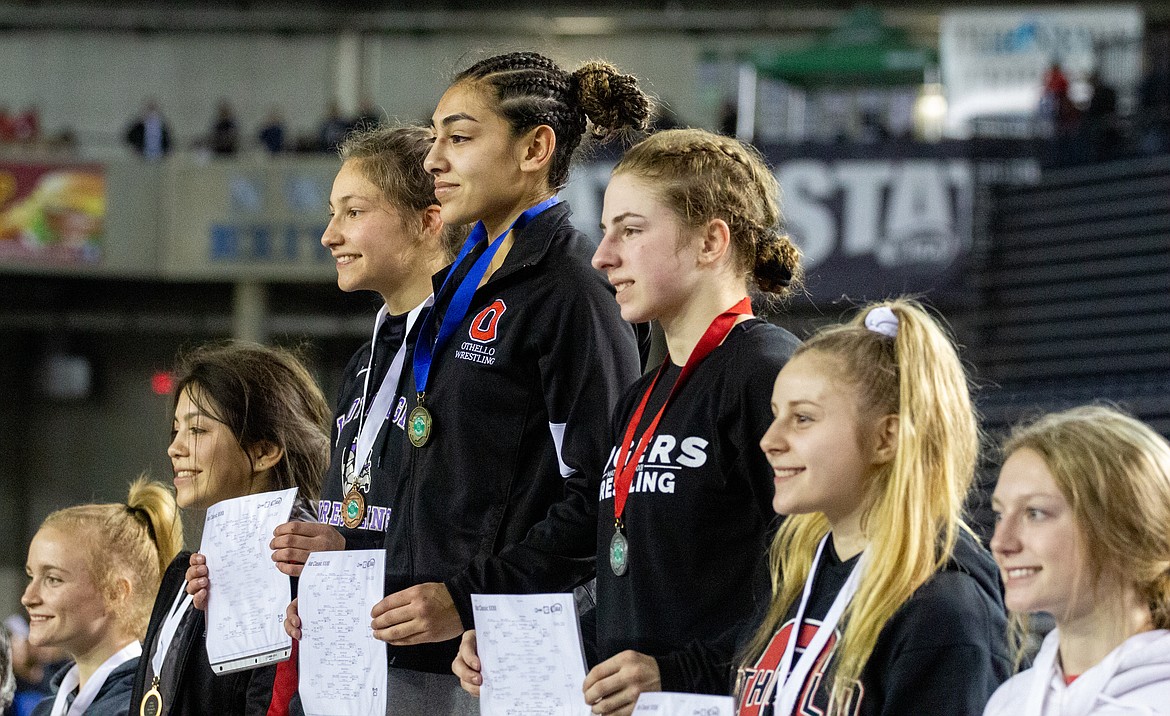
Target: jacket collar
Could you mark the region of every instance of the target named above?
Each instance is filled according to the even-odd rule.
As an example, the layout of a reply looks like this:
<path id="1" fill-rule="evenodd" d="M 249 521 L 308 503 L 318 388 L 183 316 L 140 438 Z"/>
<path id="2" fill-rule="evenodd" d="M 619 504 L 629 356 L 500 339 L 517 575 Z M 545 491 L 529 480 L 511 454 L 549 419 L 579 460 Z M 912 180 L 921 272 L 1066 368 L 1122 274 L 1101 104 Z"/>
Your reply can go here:
<path id="1" fill-rule="evenodd" d="M 552 246 L 555 237 L 563 226 L 568 224 L 572 211 L 567 202 L 562 201 L 544 211 L 527 224 L 516 237 L 501 267 L 490 277 L 488 284 L 493 283 L 517 272 L 536 265 L 543 261 Z M 437 294 L 452 266 L 448 266 L 432 276 L 433 291 Z"/>

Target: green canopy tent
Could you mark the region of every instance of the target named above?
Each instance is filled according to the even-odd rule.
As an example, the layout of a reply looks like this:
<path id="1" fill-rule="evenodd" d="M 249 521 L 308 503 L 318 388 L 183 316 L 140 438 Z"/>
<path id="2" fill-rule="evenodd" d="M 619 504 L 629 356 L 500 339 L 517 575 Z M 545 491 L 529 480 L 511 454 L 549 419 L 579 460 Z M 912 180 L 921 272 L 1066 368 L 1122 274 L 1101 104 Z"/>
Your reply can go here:
<path id="1" fill-rule="evenodd" d="M 910 43 L 904 30 L 881 25 L 880 13 L 874 8 L 862 7 L 849 14 L 841 26 L 823 36 L 815 45 L 799 50 L 777 53 L 761 52 L 752 60 L 759 74 L 804 88 L 865 86 L 863 87 L 920 85 L 927 70 L 937 65 L 937 53 L 934 49 L 918 47 Z"/>

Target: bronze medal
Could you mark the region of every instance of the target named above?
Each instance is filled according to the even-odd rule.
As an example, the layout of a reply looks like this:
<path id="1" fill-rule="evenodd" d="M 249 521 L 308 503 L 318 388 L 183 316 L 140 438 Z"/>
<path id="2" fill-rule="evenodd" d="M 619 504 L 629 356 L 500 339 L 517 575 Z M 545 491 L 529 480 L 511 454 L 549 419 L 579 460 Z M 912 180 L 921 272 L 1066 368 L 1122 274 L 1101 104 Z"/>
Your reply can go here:
<path id="1" fill-rule="evenodd" d="M 159 679 L 156 675 L 153 679 L 150 690 L 144 696 L 140 705 L 140 716 L 160 716 L 162 712 L 162 702 L 161 695 L 158 689 L 159 683 Z"/>
<path id="2" fill-rule="evenodd" d="M 353 486 L 345 496 L 342 502 L 342 521 L 345 526 L 350 529 L 356 529 L 363 521 L 366 510 L 366 504 L 363 496 L 356 486 Z"/>
<path id="3" fill-rule="evenodd" d="M 407 427 L 408 438 L 413 446 L 418 447 L 424 446 L 428 441 L 432 431 L 433 425 L 433 419 L 430 413 L 424 406 L 420 404 L 415 407 L 408 416 Z"/>

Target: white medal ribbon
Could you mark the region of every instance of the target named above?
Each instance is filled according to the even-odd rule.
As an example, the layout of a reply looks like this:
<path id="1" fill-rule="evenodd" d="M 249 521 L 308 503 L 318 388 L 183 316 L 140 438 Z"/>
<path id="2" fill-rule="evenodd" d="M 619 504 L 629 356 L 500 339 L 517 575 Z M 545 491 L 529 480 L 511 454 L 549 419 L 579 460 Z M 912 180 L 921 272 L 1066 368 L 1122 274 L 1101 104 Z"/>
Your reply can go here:
<path id="1" fill-rule="evenodd" d="M 80 690 L 77 696 L 67 710 L 66 705 L 68 696 L 79 684 L 79 666 L 74 664 L 64 677 L 57 692 L 51 712 L 51 716 L 81 716 L 93 702 L 108 676 L 118 667 L 141 654 L 142 648 L 138 641 L 134 640 L 106 660 L 94 673 Z"/>
<path id="2" fill-rule="evenodd" d="M 810 598 L 820 559 L 827 542 L 831 536 L 831 532 L 820 541 L 786 645 L 781 661 L 773 677 L 772 686 L 775 691 L 774 716 L 791 716 L 809 673 L 840 621 L 843 613 L 855 594 L 865 569 L 866 557 L 863 553 L 836 597 L 809 644 L 804 650 L 799 660 L 793 665 L 795 651 L 803 623 L 805 611 Z"/>
<path id="3" fill-rule="evenodd" d="M 408 313 L 402 342 L 396 353 L 368 410 L 359 409 L 359 426 L 354 455 L 354 470 L 352 475 L 343 477 L 346 481 L 345 492 L 351 488 L 364 468 L 369 461 L 373 445 L 395 397 L 404 362 L 409 337 L 412 328 L 423 310 L 433 304 L 434 298 L 432 294 Z M 388 307 L 384 304 L 376 316 L 371 343 L 370 356 L 366 371 L 363 387 L 363 402 L 368 398 L 370 377 L 372 370 L 378 334 L 388 315 Z M 381 419 L 366 421 L 366 415 L 381 415 Z"/>
<path id="4" fill-rule="evenodd" d="M 160 629 L 155 650 L 151 660 L 151 664 L 154 677 L 160 677 L 164 660 L 183 617 L 186 613 L 193 600 L 193 595 L 187 593 L 184 587 L 181 587 L 172 608 Z"/>

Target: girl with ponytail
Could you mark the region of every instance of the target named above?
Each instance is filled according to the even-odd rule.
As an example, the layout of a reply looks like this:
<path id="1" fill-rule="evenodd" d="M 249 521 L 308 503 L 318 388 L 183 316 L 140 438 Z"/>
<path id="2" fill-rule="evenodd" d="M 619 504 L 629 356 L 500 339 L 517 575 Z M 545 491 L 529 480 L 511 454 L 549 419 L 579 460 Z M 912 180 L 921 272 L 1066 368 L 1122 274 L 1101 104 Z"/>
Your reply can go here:
<path id="1" fill-rule="evenodd" d="M 1012 678 L 994 694 L 984 714 L 1031 716 L 1098 713 L 1168 713 L 1167 696 L 1170 692 L 1170 444 L 1148 426 L 1109 407 L 1087 406 L 1048 415 L 1015 430 L 1003 448 L 1006 456 L 992 500 L 998 519 L 991 546 L 1003 576 L 1015 634 L 1025 634 L 1027 614 L 1042 611 L 1052 615 L 1057 627 L 1048 634 L 1031 668 Z"/>
<path id="2" fill-rule="evenodd" d="M 596 559 L 597 605 L 583 632 L 595 664 L 583 684 L 584 699 L 596 714 L 630 714 L 641 692 L 660 690 L 727 694 L 736 644 L 733 626 L 752 617 L 756 604 L 767 597 L 767 576 L 762 558 L 773 523 L 771 472 L 757 445 L 771 419 L 767 398 L 776 374 L 799 343 L 791 333 L 753 316 L 749 291 L 760 299 L 784 297 L 799 279 L 799 252 L 780 228 L 777 182 L 757 151 L 737 140 L 698 130 L 673 130 L 656 134 L 631 148 L 614 169 L 603 203 L 603 237 L 592 261 L 616 289 L 622 317 L 631 322 L 657 321 L 663 329 L 669 354 L 663 364 L 629 388 L 618 403 L 604 449 L 607 461 L 520 544 L 502 556 L 509 569 L 490 575 L 492 591 L 540 592 L 570 589 L 573 560 Z M 454 667 L 466 690 L 476 694 L 482 681 L 473 633 L 468 632 Z"/>
<path id="3" fill-rule="evenodd" d="M 132 686 L 150 613 L 165 567 L 182 548 L 182 526 L 174 496 L 164 485 L 140 478 L 131 485 L 126 504 L 90 504 L 67 508 L 48 515 L 31 542 L 26 567 L 29 583 L 21 599 L 30 620 L 29 643 L 38 646 L 58 646 L 74 661 L 52 679 L 52 694 L 35 707 L 34 716 L 119 716 L 130 712 Z"/>
<path id="4" fill-rule="evenodd" d="M 773 470 L 775 512 L 787 516 L 771 548 L 773 598 L 763 621 L 746 651 L 736 691 L 740 716 L 806 714 L 978 714 L 1009 670 L 1000 587 L 994 563 L 965 525 L 960 514 L 973 477 L 979 438 L 965 374 L 950 338 L 918 303 L 897 299 L 865 308 L 850 324 L 824 329 L 802 345 L 778 376 L 771 397 L 775 419 L 760 443 Z"/>
<path id="5" fill-rule="evenodd" d="M 373 607 L 374 634 L 391 645 L 388 710 L 397 713 L 477 713 L 449 671 L 463 630 L 472 624 L 470 594 L 483 591 L 484 572 L 494 569 L 502 549 L 521 540 L 564 494 L 567 478 L 600 470 L 607 417 L 621 392 L 640 372 L 638 345 L 634 330 L 622 320 L 610 286 L 589 264 L 595 242 L 571 226 L 569 207 L 555 196 L 567 181 L 572 156 L 587 130 L 605 136 L 644 128 L 651 106 L 634 79 L 599 61 L 568 73 L 540 54 L 517 52 L 484 59 L 458 74 L 439 102 L 431 121 L 432 145 L 423 165 L 432 177 L 442 220 L 446 225 L 475 225 L 452 266 L 434 277 L 434 305 L 423 314 L 413 356 L 403 374 L 407 401 L 398 417 L 406 431 L 386 528 L 387 596 Z M 584 560 L 575 566 L 575 582 L 588 580 L 592 564 Z M 300 624 L 291 618 L 286 626 L 296 635 Z"/>

